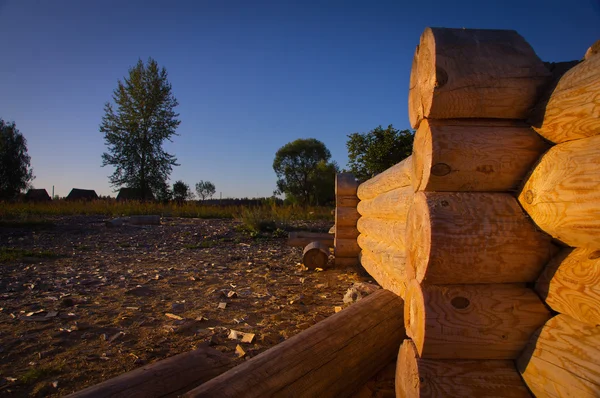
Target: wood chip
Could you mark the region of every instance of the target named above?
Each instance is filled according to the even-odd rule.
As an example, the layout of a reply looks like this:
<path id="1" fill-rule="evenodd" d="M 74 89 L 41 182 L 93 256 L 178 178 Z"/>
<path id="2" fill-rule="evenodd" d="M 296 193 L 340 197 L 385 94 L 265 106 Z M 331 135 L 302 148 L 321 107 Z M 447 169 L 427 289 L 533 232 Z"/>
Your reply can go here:
<path id="1" fill-rule="evenodd" d="M 218 304 L 218 308 L 221 309 L 225 309 L 227 305 L 227 303 L 225 302 L 221 302 Z"/>
<path id="2" fill-rule="evenodd" d="M 343 308 L 340 306 L 335 306 L 334 309 L 335 313 L 337 313 L 341 311 L 342 311 Z"/>
<path id="3" fill-rule="evenodd" d="M 165 316 L 172 319 L 177 320 L 182 320 L 185 318 L 182 318 L 182 317 L 172 313 L 165 313 Z"/>
<path id="4" fill-rule="evenodd" d="M 244 357 L 246 354 L 246 353 L 239 344 L 236 347 L 235 351 L 235 355 L 240 358 Z"/>

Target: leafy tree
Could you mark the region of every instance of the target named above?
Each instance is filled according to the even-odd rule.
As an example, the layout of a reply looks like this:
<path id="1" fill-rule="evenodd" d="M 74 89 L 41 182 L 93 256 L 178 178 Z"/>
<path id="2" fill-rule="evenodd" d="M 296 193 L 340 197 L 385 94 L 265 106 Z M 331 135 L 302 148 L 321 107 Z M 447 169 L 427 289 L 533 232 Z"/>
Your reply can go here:
<path id="1" fill-rule="evenodd" d="M 105 104 L 100 132 L 104 133 L 104 139 L 109 151 L 102 154 L 102 166 L 115 166 L 115 172 L 109 177 L 111 185 L 118 188 L 123 186 L 140 189 L 142 199 L 147 197 L 147 192 L 157 192 L 163 189 L 173 167 L 178 165 L 174 156 L 166 152 L 162 147 L 165 140 L 172 141 L 171 136 L 176 135 L 176 129 L 180 123 L 178 115 L 173 109 L 179 104 L 171 91 L 171 85 L 168 81 L 166 68 L 159 68 L 156 61 L 150 58 L 146 65 L 140 60 L 130 71 L 123 83 L 120 79 L 112 97 L 116 110 L 110 102 Z"/>
<path id="2" fill-rule="evenodd" d="M 197 195 L 202 200 L 204 200 L 211 197 L 215 194 L 216 190 L 216 188 L 214 184 L 209 181 L 205 181 L 201 180 L 200 182 L 196 183 L 195 187 Z"/>
<path id="3" fill-rule="evenodd" d="M 155 196 L 158 201 L 166 204 L 167 203 L 171 200 L 173 199 L 173 193 L 166 181 L 161 184 L 156 192 Z"/>
<path id="4" fill-rule="evenodd" d="M 397 130 L 390 124 L 385 130 L 380 126 L 367 133 L 353 133 L 348 136 L 347 144 L 350 171 L 354 174 L 356 178 L 363 181 L 369 179 L 401 161 L 405 158 L 411 155 L 414 137 L 414 133 L 410 130 Z"/>
<path id="5" fill-rule="evenodd" d="M 27 150 L 27 144 L 26 140 L 16 127 L 15 123 L 8 123 L 0 118 L 0 199 L 13 199 L 21 192 L 30 187 L 30 183 L 34 178 L 32 170 L 30 166 L 30 157 Z"/>
<path id="6" fill-rule="evenodd" d="M 194 195 L 191 191 L 189 185 L 178 179 L 173 185 L 172 194 L 174 200 L 180 203 L 184 202 L 184 201 L 189 199 L 193 199 Z"/>
<path id="7" fill-rule="evenodd" d="M 276 193 L 284 193 L 287 199 L 296 200 L 302 205 L 317 204 L 324 204 L 334 196 L 334 188 L 335 174 L 338 169 L 336 164 L 330 161 L 331 153 L 321 141 L 312 138 L 308 139 L 298 139 L 283 146 L 276 153 L 273 164 L 273 168 L 278 178 Z"/>

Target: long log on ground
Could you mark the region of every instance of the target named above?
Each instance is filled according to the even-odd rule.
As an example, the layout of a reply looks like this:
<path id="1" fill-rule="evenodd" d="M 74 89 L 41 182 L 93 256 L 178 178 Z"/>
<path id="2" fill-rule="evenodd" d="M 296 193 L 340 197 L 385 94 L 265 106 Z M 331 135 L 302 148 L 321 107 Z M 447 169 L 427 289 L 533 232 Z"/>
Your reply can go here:
<path id="1" fill-rule="evenodd" d="M 600 56 L 591 56 L 569 70 L 562 76 L 549 96 L 541 100 L 532 113 L 530 121 L 534 129 L 545 138 L 555 143 L 559 143 L 588 137 L 600 134 Z"/>
<path id="2" fill-rule="evenodd" d="M 577 321 L 564 314 L 559 314 L 546 323 L 543 328 L 535 333 L 521 356 L 517 361 L 517 367 L 529 388 L 538 397 L 600 397 L 600 328 Z"/>
<path id="3" fill-rule="evenodd" d="M 600 250 L 579 248 L 577 249 L 565 249 L 552 259 L 543 271 L 536 284 L 535 289 L 540 296 L 554 311 L 566 314 L 579 321 L 595 325 L 600 325 Z"/>
<path id="4" fill-rule="evenodd" d="M 214 379 L 189 392 L 185 397 L 348 397 L 391 361 L 397 354 L 397 350 L 405 335 L 402 318 L 403 314 L 403 300 L 390 291 L 381 289 L 312 327 L 249 360 Z"/>
<path id="5" fill-rule="evenodd" d="M 383 193 L 399 188 L 410 186 L 411 180 L 412 156 L 409 157 L 374 177 L 360 184 L 357 191 L 357 196 L 362 200 L 366 200 L 373 199 Z"/>
<path id="6" fill-rule="evenodd" d="M 335 193 L 336 197 L 341 196 L 356 196 L 357 193 L 358 183 L 352 173 L 337 173 L 335 180 Z"/>
<path id="7" fill-rule="evenodd" d="M 306 246 L 303 251 L 303 265 L 310 269 L 319 268 L 323 269 L 327 267 L 329 258 L 329 247 L 320 242 L 316 241 Z"/>
<path id="8" fill-rule="evenodd" d="M 361 250 L 359 257 L 362 266 L 377 282 L 380 286 L 393 292 L 404 299 L 405 295 L 407 282 L 405 272 L 389 263 L 381 263 L 378 255 L 368 250 Z"/>
<path id="9" fill-rule="evenodd" d="M 409 216 L 406 235 L 407 259 L 407 271 L 410 280 L 414 276 L 419 282 L 424 281 L 430 284 L 492 283 L 534 282 L 544 266 L 557 250 L 549 236 L 537 230 L 535 226 L 522 210 L 514 197 L 505 193 L 451 193 L 417 192 Z"/>
<path id="10" fill-rule="evenodd" d="M 546 83 L 550 74 L 529 44 L 516 31 L 500 30 L 426 28 L 420 39 L 411 71 L 411 85 L 409 91 L 409 118 L 413 128 L 417 128 L 422 119 L 475 118 L 526 119 L 530 110 L 536 103 L 539 91 Z"/>
<path id="11" fill-rule="evenodd" d="M 334 238 L 331 234 L 325 233 L 320 233 L 300 231 L 298 232 L 290 232 L 288 236 L 287 245 L 295 247 L 304 247 L 314 241 L 318 241 L 325 245 L 329 247 L 334 247 Z"/>
<path id="12" fill-rule="evenodd" d="M 335 223 L 336 231 L 344 227 L 355 227 L 360 215 L 358 212 L 356 207 L 336 207 L 335 212 Z"/>
<path id="13" fill-rule="evenodd" d="M 405 241 L 406 225 L 406 221 L 391 220 L 366 217 L 361 217 L 357 224 L 357 228 L 360 234 L 366 235 L 381 242 L 389 244 L 399 250 L 406 250 Z"/>
<path id="14" fill-rule="evenodd" d="M 405 221 L 407 217 L 408 211 L 412 203 L 414 192 L 412 186 L 407 186 L 405 187 L 399 188 L 383 193 L 375 198 L 374 199 L 364 200 L 360 201 L 357 207 L 358 212 L 361 216 L 375 218 L 381 218 L 401 221 Z"/>
<path id="15" fill-rule="evenodd" d="M 415 191 L 494 191 L 499 192 L 516 190 L 537 160 L 550 146 L 527 125 L 522 122 L 510 120 L 463 120 L 424 120 L 420 125 L 415 136 L 413 155 L 412 184 Z"/>
<path id="16" fill-rule="evenodd" d="M 600 180 L 600 135 L 556 145 L 547 152 L 533 171 L 519 196 L 519 202 L 539 227 L 554 237 L 570 246 L 600 249 Z"/>
<path id="17" fill-rule="evenodd" d="M 420 358 L 413 342 L 408 339 L 403 342 L 397 360 L 395 385 L 396 397 L 405 398 L 416 398 L 421 397 L 436 398 L 497 397 L 525 398 L 530 396 L 527 388 L 511 360 L 460 360 L 428 359 Z"/>
<path id="18" fill-rule="evenodd" d="M 139 368 L 85 389 L 70 395 L 69 398 L 96 398 L 121 397 L 125 398 L 136 397 L 176 397 L 210 380 L 231 368 L 233 362 L 226 355 L 212 348 L 202 346 L 196 350 L 174 356 Z"/>
<path id="19" fill-rule="evenodd" d="M 360 252 L 360 247 L 358 246 L 357 239 L 337 239 L 336 237 L 335 242 L 334 249 L 334 255 L 337 257 L 357 257 Z"/>
<path id="20" fill-rule="evenodd" d="M 549 311 L 534 291 L 519 284 L 469 285 L 421 285 L 414 279 L 408 284 L 404 317 L 407 334 L 414 341 L 421 358 L 456 359 L 516 359 L 524 348 L 533 332 L 544 324 L 550 317 Z"/>

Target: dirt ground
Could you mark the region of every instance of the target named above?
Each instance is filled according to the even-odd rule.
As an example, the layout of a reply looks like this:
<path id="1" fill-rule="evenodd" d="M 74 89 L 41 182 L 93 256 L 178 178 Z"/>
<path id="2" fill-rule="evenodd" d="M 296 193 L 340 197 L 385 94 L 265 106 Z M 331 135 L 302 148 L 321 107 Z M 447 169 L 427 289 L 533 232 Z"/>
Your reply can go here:
<path id="1" fill-rule="evenodd" d="M 0 228 L 0 247 L 32 250 L 46 255 L 24 257 L 0 263 L 0 394 L 14 396 L 62 396 L 152 362 L 194 349 L 201 344 L 207 343 L 239 361 L 252 357 L 333 314 L 335 306 L 343 306 L 343 296 L 354 282 L 373 282 L 371 278 L 358 268 L 330 269 L 323 271 L 307 270 L 301 263 L 302 248 L 287 247 L 285 236 L 253 237 L 239 229 L 240 223 L 232 220 L 213 220 L 165 218 L 160 226 L 126 226 L 107 228 L 104 217 L 52 217 L 53 226 L 49 228 Z M 231 329 L 256 334 L 253 343 L 245 343 L 227 338 Z M 330 222 L 298 223 L 297 228 L 328 231 Z M 247 354 L 237 359 L 235 350 L 238 343 Z"/>

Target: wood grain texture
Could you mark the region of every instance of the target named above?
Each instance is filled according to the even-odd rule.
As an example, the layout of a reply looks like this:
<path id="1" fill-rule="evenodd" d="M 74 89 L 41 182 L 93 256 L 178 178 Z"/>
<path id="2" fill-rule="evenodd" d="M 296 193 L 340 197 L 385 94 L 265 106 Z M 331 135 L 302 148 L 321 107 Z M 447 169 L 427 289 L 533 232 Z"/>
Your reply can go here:
<path id="1" fill-rule="evenodd" d="M 352 173 L 337 173 L 335 180 L 335 192 L 336 198 L 339 196 L 356 196 L 357 193 L 358 183 Z"/>
<path id="2" fill-rule="evenodd" d="M 534 129 L 545 138 L 555 143 L 559 143 L 588 137 L 600 134 L 600 56 L 592 56 L 572 68 L 563 75 L 549 97 L 543 98 L 532 113 L 536 117 L 530 120 Z"/>
<path id="3" fill-rule="evenodd" d="M 406 251 L 405 241 L 406 225 L 406 221 L 391 220 L 366 217 L 361 217 L 357 224 L 357 228 L 360 233 L 371 237 L 381 242 L 394 247 L 399 250 Z"/>
<path id="4" fill-rule="evenodd" d="M 355 303 L 349 307 L 291 338 L 256 356 L 216 378 L 189 392 L 185 397 L 348 397 L 396 357 L 398 348 L 405 337 L 402 318 L 403 300 L 388 290 L 380 289 Z"/>
<path id="5" fill-rule="evenodd" d="M 310 269 L 319 268 L 323 269 L 327 268 L 328 264 L 329 256 L 329 247 L 326 245 L 318 241 L 309 243 L 304 249 L 302 259 L 304 266 Z"/>
<path id="6" fill-rule="evenodd" d="M 527 347 L 517 361 L 517 367 L 526 383 L 533 393 L 539 397 L 600 397 L 600 328 L 582 323 L 563 314 L 559 314 L 550 320 L 539 330 L 533 335 Z"/>
<path id="7" fill-rule="evenodd" d="M 352 398 L 395 398 L 395 381 L 396 359 L 395 357 L 394 360 L 387 365 L 359 389 L 357 393 L 352 395 Z"/>
<path id="8" fill-rule="evenodd" d="M 563 250 L 551 260 L 542 273 L 536 284 L 535 289 L 545 302 L 555 311 L 566 314 L 579 321 L 594 325 L 600 325 L 600 250 L 587 249 L 583 248 L 573 249 L 563 249 Z"/>
<path id="9" fill-rule="evenodd" d="M 555 145 L 544 155 L 527 180 L 519 196 L 519 202 L 539 227 L 555 238 L 573 247 L 586 247 L 600 249 L 600 179 L 600 135 Z"/>
<path id="10" fill-rule="evenodd" d="M 360 184 L 357 191 L 357 195 L 360 200 L 367 200 L 372 199 L 386 192 L 411 185 L 412 156 L 407 157 L 407 158 L 374 177 Z"/>
<path id="11" fill-rule="evenodd" d="M 367 250 L 362 250 L 358 257 L 362 266 L 377 283 L 384 288 L 391 291 L 400 297 L 404 298 L 406 289 L 406 280 L 402 274 L 402 273 L 395 269 L 389 264 L 380 263 L 377 255 Z"/>
<path id="12" fill-rule="evenodd" d="M 353 226 L 351 227 L 342 227 L 338 228 L 335 232 L 336 236 L 340 239 L 355 239 L 358 237 L 359 233 L 358 228 Z"/>
<path id="13" fill-rule="evenodd" d="M 524 178 L 538 159 L 550 146 L 524 122 L 508 120 L 487 120 L 483 119 L 467 120 L 450 120 L 423 120 L 416 133 L 413 152 L 412 185 L 415 191 L 485 191 L 492 192 L 515 191 L 522 183 Z"/>
<path id="14" fill-rule="evenodd" d="M 359 214 L 364 217 L 379 218 L 402 221 L 406 221 L 410 205 L 412 204 L 413 190 L 411 186 L 405 186 L 407 187 L 398 188 L 384 193 L 372 199 L 366 200 L 361 200 L 357 207 Z"/>
<path id="15" fill-rule="evenodd" d="M 550 313 L 535 292 L 519 284 L 467 285 L 420 285 L 415 279 L 409 283 L 406 294 L 405 325 L 408 336 L 412 338 L 421 358 L 456 359 L 516 359 L 524 348 L 533 332 L 544 324 L 550 317 Z"/>
<path id="16" fill-rule="evenodd" d="M 355 207 L 336 207 L 335 212 L 335 226 L 337 230 L 344 227 L 355 227 L 357 222 L 360 215 Z"/>
<path id="17" fill-rule="evenodd" d="M 414 276 L 417 280 L 433 284 L 534 282 L 546 264 L 557 250 L 549 236 L 537 230 L 532 222 L 524 213 L 513 196 L 503 193 L 453 193 L 417 192 L 410 211 L 406 235 L 407 259 L 407 270 L 409 279 Z"/>
<path id="18" fill-rule="evenodd" d="M 361 253 L 366 253 L 366 265 L 363 261 L 363 266 L 380 285 L 387 289 L 393 291 L 403 297 L 407 282 L 406 267 L 406 255 L 404 250 L 400 250 L 384 242 L 381 242 L 371 237 L 361 234 L 358 238 L 358 243 L 361 249 Z M 375 268 L 380 268 L 372 273 L 368 271 Z"/>
<path id="19" fill-rule="evenodd" d="M 196 350 L 184 353 L 150 364 L 143 366 L 96 385 L 87 388 L 70 395 L 73 398 L 97 398 L 112 397 L 133 398 L 177 397 L 223 373 L 232 367 L 233 363 L 226 355 L 212 348 L 206 346 L 202 346 Z"/>
<path id="20" fill-rule="evenodd" d="M 335 246 L 334 247 L 334 255 L 337 257 L 357 257 L 360 251 L 360 247 L 358 246 L 357 239 L 340 239 L 336 238 L 334 242 Z"/>
<path id="21" fill-rule="evenodd" d="M 355 208 L 358 204 L 359 200 L 357 196 L 355 195 L 336 195 L 336 206 L 339 207 L 353 207 Z"/>
<path id="22" fill-rule="evenodd" d="M 299 231 L 297 232 L 290 232 L 288 236 L 287 245 L 294 247 L 304 247 L 314 241 L 318 241 L 330 247 L 334 247 L 334 238 L 331 234 L 325 233 L 317 233 L 311 232 Z"/>
<path id="23" fill-rule="evenodd" d="M 546 83 L 550 75 L 529 44 L 515 31 L 501 30 L 426 28 L 421 37 L 415 56 L 417 60 L 413 62 L 413 68 L 409 92 L 409 117 L 412 128 L 418 128 L 422 119 L 477 118 L 525 119 L 535 104 L 540 90 Z"/>
<path id="24" fill-rule="evenodd" d="M 395 386 L 397 398 L 416 398 L 420 397 L 439 398 L 492 397 L 506 397 L 519 398 L 531 397 L 526 386 L 515 367 L 514 362 L 510 360 L 490 360 L 428 359 L 420 358 L 414 344 L 411 340 L 405 339 L 401 347 L 397 358 Z"/>

